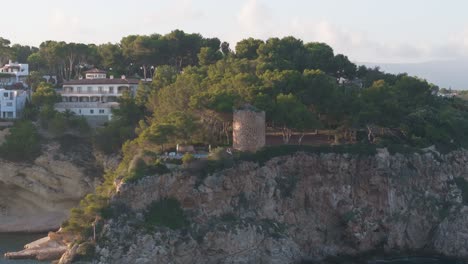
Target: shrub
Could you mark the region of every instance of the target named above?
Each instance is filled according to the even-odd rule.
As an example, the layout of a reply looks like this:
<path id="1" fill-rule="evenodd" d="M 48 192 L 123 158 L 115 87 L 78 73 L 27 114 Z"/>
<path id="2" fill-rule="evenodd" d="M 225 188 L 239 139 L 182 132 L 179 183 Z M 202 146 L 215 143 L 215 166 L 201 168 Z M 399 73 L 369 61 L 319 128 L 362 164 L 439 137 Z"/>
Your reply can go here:
<path id="1" fill-rule="evenodd" d="M 91 261 L 95 255 L 96 251 L 95 244 L 91 242 L 85 242 L 81 244 L 80 244 L 77 249 L 76 254 L 73 259 L 73 262 L 80 261 Z"/>
<path id="2" fill-rule="evenodd" d="M 32 161 L 40 155 L 41 151 L 40 138 L 36 128 L 30 121 L 20 121 L 15 124 L 10 130 L 10 134 L 6 138 L 5 142 L 0 147 L 0 156 L 8 160 L 15 161 Z"/>
<path id="3" fill-rule="evenodd" d="M 179 201 L 173 198 L 165 198 L 159 201 L 151 203 L 148 207 L 144 215 L 145 221 L 145 226 L 150 229 L 160 226 L 161 227 L 167 227 L 174 230 L 182 228 L 188 226 L 188 221 L 186 216 L 183 210 L 180 205 Z"/>
<path id="4" fill-rule="evenodd" d="M 161 174 L 169 173 L 170 171 L 167 167 L 162 161 L 158 159 L 151 165 L 147 167 L 147 173 L 148 175 Z"/>
<path id="5" fill-rule="evenodd" d="M 129 174 L 124 180 L 126 181 L 124 182 L 136 182 L 145 177 L 148 176 L 159 174 L 164 174 L 170 172 L 170 171 L 160 160 L 156 160 L 154 164 L 150 165 L 147 165 L 143 159 L 139 158 L 137 158 L 137 159 L 134 163 L 129 166 L 131 166 Z"/>
<path id="6" fill-rule="evenodd" d="M 195 156 L 189 153 L 187 153 L 182 157 L 182 161 L 184 165 L 190 164 L 191 163 L 195 160 Z"/>

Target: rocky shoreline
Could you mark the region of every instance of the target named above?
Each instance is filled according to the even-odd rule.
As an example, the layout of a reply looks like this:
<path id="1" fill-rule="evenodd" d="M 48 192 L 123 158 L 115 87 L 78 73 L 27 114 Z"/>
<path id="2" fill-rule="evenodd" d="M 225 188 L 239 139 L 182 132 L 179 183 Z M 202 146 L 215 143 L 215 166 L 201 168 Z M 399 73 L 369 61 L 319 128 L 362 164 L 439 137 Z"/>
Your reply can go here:
<path id="1" fill-rule="evenodd" d="M 45 237 L 25 245 L 24 250 L 17 252 L 11 252 L 5 253 L 4 257 L 8 259 L 36 259 L 40 261 L 52 260 L 56 260 L 60 258 L 67 250 L 67 246 L 64 242 L 59 239 L 51 238 L 51 236 Z"/>

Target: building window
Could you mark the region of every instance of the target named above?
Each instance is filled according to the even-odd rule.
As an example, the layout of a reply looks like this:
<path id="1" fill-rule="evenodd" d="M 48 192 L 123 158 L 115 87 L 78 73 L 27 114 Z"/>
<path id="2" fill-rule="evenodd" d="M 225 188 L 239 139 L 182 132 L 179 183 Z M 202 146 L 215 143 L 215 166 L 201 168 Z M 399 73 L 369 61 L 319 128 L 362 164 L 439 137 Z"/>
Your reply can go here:
<path id="1" fill-rule="evenodd" d="M 81 92 L 82 91 L 82 87 L 77 87 L 77 92 Z"/>
<path id="2" fill-rule="evenodd" d="M 11 102 L 7 102 L 6 105 L 8 107 L 12 107 L 13 105 L 13 103 Z"/>
<path id="3" fill-rule="evenodd" d="M 111 86 L 109 88 L 109 93 L 113 94 L 114 92 L 114 88 L 115 87 Z"/>
<path id="4" fill-rule="evenodd" d="M 92 91 L 92 87 L 87 87 L 87 91 L 90 92 Z"/>
<path id="5" fill-rule="evenodd" d="M 103 87 L 98 87 L 98 91 L 101 93 L 102 93 Z"/>
<path id="6" fill-rule="evenodd" d="M 90 114 L 94 114 L 94 110 L 92 108 L 90 111 Z"/>
<path id="7" fill-rule="evenodd" d="M 105 112 L 105 110 L 103 109 L 99 109 L 99 113 L 102 114 L 106 113 Z"/>
<path id="8" fill-rule="evenodd" d="M 81 114 L 82 113 L 80 108 L 79 110 L 79 114 Z"/>
<path id="9" fill-rule="evenodd" d="M 7 91 L 5 94 L 4 92 L 4 97 L 9 97 L 9 93 Z"/>

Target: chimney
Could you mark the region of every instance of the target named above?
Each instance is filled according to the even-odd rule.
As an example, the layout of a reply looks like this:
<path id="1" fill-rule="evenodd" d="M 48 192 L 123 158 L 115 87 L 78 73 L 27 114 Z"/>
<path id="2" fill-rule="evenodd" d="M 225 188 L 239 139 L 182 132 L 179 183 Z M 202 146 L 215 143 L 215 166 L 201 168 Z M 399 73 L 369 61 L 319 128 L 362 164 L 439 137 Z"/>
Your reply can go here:
<path id="1" fill-rule="evenodd" d="M 122 74 L 121 79 L 126 79 L 126 77 L 127 76 L 123 75 Z"/>
<path id="2" fill-rule="evenodd" d="M 114 77 L 115 76 L 111 75 L 110 74 L 109 79 L 114 79 Z"/>

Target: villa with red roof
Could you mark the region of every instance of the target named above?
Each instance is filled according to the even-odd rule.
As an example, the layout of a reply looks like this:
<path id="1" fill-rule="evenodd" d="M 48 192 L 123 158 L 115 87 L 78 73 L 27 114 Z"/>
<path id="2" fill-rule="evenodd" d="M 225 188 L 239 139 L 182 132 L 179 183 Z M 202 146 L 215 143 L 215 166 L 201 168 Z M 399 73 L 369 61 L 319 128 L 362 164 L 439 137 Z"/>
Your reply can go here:
<path id="1" fill-rule="evenodd" d="M 62 112 L 68 110 L 85 117 L 93 124 L 101 124 L 108 121 L 112 118 L 112 109 L 118 107 L 118 98 L 127 93 L 134 96 L 139 83 L 139 79 L 127 79 L 124 75 L 120 78 L 115 78 L 111 76 L 107 79 L 107 72 L 99 69 L 93 69 L 85 72 L 85 78 L 77 80 L 64 81 L 63 88 L 59 93 L 62 99 L 60 103 L 55 104 L 55 110 Z"/>

